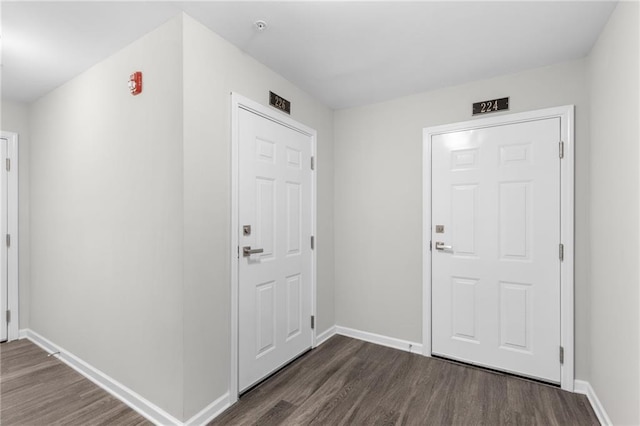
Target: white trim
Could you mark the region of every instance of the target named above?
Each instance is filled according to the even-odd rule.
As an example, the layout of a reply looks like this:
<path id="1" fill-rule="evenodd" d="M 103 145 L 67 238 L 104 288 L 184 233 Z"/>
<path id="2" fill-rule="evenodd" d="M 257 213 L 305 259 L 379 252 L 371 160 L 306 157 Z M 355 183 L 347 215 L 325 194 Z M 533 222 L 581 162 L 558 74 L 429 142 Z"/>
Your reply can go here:
<path id="1" fill-rule="evenodd" d="M 560 343 L 564 348 L 564 362 L 561 366 L 561 388 L 573 392 L 574 385 L 574 226 L 574 105 L 570 105 L 533 111 L 485 118 L 463 122 L 425 128 L 423 132 L 423 355 L 431 356 L 431 254 L 429 246 L 431 236 L 431 139 L 434 135 L 451 132 L 468 130 L 556 117 L 561 121 L 561 137 L 564 142 L 564 158 L 561 162 L 561 186 L 560 190 L 561 204 L 561 241 L 564 245 L 564 260 L 561 264 L 561 270 L 560 335 Z"/>
<path id="2" fill-rule="evenodd" d="M 606 426 L 613 425 L 613 424 L 605 410 L 603 406 L 589 382 L 580 380 L 575 380 L 574 385 L 574 389 L 575 393 L 583 394 L 586 395 L 601 425 Z"/>
<path id="3" fill-rule="evenodd" d="M 28 339 L 50 353 L 60 352 L 57 358 L 100 387 L 127 405 L 144 417 L 155 424 L 164 425 L 182 425 L 182 422 L 151 402 L 132 390 L 68 351 L 52 342 L 30 329 L 22 330 Z"/>
<path id="4" fill-rule="evenodd" d="M 336 334 L 341 335 L 376 344 L 413 353 L 421 354 L 423 350 L 423 345 L 419 343 L 401 339 L 390 337 L 368 332 L 363 331 L 340 326 L 335 326 Z"/>
<path id="5" fill-rule="evenodd" d="M 8 324 L 8 341 L 19 339 L 19 267 L 18 259 L 19 247 L 18 221 L 19 193 L 18 182 L 19 160 L 18 154 L 19 140 L 19 134 L 12 132 L 1 131 L 1 138 L 7 139 L 7 158 L 11 160 L 11 170 L 7 174 L 8 182 L 8 186 L 7 198 L 9 201 L 7 212 L 8 216 L 8 222 L 7 233 L 11 235 L 11 245 L 7 252 L 7 262 L 8 274 L 7 289 L 8 293 L 7 300 L 7 309 L 11 311 L 11 320 Z"/>
<path id="6" fill-rule="evenodd" d="M 27 329 L 20 329 L 19 331 L 19 335 L 18 339 L 20 339 L 20 340 L 28 338 L 27 333 Z"/>
<path id="7" fill-rule="evenodd" d="M 564 259 L 561 263 L 561 343 L 564 349 L 564 363 L 561 367 L 561 388 L 567 391 L 574 391 L 574 265 L 574 168 L 575 148 L 574 125 L 574 106 L 566 106 L 555 109 L 554 115 L 561 118 L 561 134 L 564 144 L 564 158 L 561 162 L 561 202 L 561 240 L 564 246 Z"/>
<path id="8" fill-rule="evenodd" d="M 230 340 L 230 365 L 229 388 L 230 403 L 233 404 L 238 401 L 238 355 L 238 324 L 239 298 L 238 293 L 239 243 L 238 232 L 239 222 L 238 218 L 239 206 L 239 178 L 238 174 L 239 164 L 239 132 L 238 128 L 239 122 L 239 101 L 233 93 L 231 93 L 231 169 L 231 204 L 230 251 L 231 255 L 230 292 L 231 296 L 230 323 L 231 327 Z"/>
<path id="9" fill-rule="evenodd" d="M 431 144 L 426 142 L 431 137 L 425 128 L 423 131 L 423 232 L 423 241 L 422 245 L 423 249 L 423 289 L 422 293 L 423 301 L 422 307 L 423 319 L 422 334 L 423 350 L 422 355 L 431 357 L 432 350 L 431 329 L 431 186 Z"/>
<path id="10" fill-rule="evenodd" d="M 184 425 L 188 426 L 205 425 L 221 414 L 224 411 L 231 406 L 229 393 L 228 392 L 223 395 L 214 401 L 198 413 L 185 422 Z"/>
<path id="11" fill-rule="evenodd" d="M 230 285 L 231 301 L 231 358 L 229 390 L 229 400 L 231 405 L 238 401 L 238 309 L 238 269 L 239 265 L 238 252 L 239 243 L 237 230 L 240 228 L 238 222 L 239 202 L 238 192 L 239 188 L 239 116 L 238 112 L 241 108 L 302 133 L 311 137 L 311 154 L 315 159 L 315 169 L 312 173 L 312 204 L 311 231 L 315 238 L 315 247 L 312 251 L 311 280 L 311 315 L 315 316 L 317 321 L 316 273 L 317 257 L 317 222 L 316 218 L 317 198 L 317 182 L 316 175 L 318 168 L 318 164 L 316 152 L 317 134 L 316 130 L 306 126 L 272 109 L 236 93 L 232 92 L 231 97 L 231 225 L 230 229 L 231 277 Z M 316 347 L 316 330 L 312 328 L 310 347 Z"/>
<path id="12" fill-rule="evenodd" d="M 315 342 L 315 347 L 319 346 L 320 345 L 325 342 L 336 334 L 336 326 L 333 326 L 318 335 L 317 336 Z"/>

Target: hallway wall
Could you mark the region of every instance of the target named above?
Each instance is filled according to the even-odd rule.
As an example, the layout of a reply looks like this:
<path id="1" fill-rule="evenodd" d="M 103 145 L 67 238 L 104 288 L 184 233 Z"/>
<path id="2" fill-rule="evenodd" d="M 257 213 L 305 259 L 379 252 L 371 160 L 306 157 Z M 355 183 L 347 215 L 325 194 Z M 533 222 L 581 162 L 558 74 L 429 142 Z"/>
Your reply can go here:
<path id="1" fill-rule="evenodd" d="M 94 366 L 180 420 L 187 420 L 228 392 L 230 375 L 230 163 L 231 91 L 237 92 L 267 105 L 270 89 L 292 101 L 292 117 L 318 131 L 317 152 L 318 207 L 317 212 L 317 321 L 319 334 L 334 325 L 333 248 L 333 111 L 183 13 L 34 103 L 29 111 L 32 146 L 32 253 L 31 329 Z M 144 73 L 143 93 L 133 98 L 125 85 L 129 74 L 137 69 Z"/>
<path id="2" fill-rule="evenodd" d="M 183 180 L 182 159 L 182 19 L 180 15 L 33 103 L 29 112 L 31 145 L 31 311 L 29 328 L 97 368 L 178 418 L 183 414 L 183 370 L 182 217 Z M 131 96 L 127 86 L 128 75 L 137 69 L 144 72 L 144 90 L 140 96 Z"/>
<path id="3" fill-rule="evenodd" d="M 590 382 L 614 424 L 640 424 L 640 218 L 640 175 L 639 171 L 640 119 L 640 65 L 640 8 L 638 2 L 619 2 L 588 58 L 589 72 L 591 154 L 591 224 L 591 259 L 590 268 L 591 282 L 589 327 L 591 340 L 588 350 L 590 354 Z"/>
<path id="4" fill-rule="evenodd" d="M 332 111 L 195 20 L 184 15 L 184 184 L 184 281 L 185 419 L 228 390 L 230 374 L 230 261 L 231 187 L 230 151 L 231 129 L 231 91 L 267 105 L 270 89 L 292 102 L 291 117 L 317 131 L 317 230 L 317 249 L 318 334 L 334 325 L 333 248 L 333 116 Z"/>
<path id="5" fill-rule="evenodd" d="M 480 100 L 510 96 L 510 113 L 571 104 L 576 105 L 575 219 L 576 357 L 576 376 L 583 379 L 588 373 L 589 330 L 588 326 L 589 248 L 589 109 L 584 59 L 552 66 L 405 97 L 386 102 L 335 112 L 335 190 L 336 320 L 338 325 L 415 342 L 422 341 L 422 130 L 426 127 L 471 119 L 471 104 Z"/>

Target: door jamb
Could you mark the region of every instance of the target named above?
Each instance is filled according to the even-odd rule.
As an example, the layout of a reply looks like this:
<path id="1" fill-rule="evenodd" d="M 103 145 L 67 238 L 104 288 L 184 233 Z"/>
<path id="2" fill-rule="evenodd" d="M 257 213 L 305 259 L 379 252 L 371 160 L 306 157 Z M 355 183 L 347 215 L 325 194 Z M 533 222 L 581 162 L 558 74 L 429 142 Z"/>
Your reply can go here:
<path id="1" fill-rule="evenodd" d="M 486 127 L 552 118 L 560 118 L 561 126 L 560 133 L 564 146 L 564 156 L 560 164 L 560 195 L 561 225 L 560 236 L 564 249 L 564 259 L 561 263 L 560 343 L 564 350 L 564 362 L 561 366 L 561 389 L 574 392 L 574 143 L 574 105 L 563 106 L 486 118 L 425 128 L 423 130 L 423 320 L 423 355 L 431 357 L 432 347 L 431 333 L 432 329 L 431 304 L 431 252 L 430 247 L 431 229 L 431 139 L 435 135 L 457 131 L 471 130 Z"/>
<path id="2" fill-rule="evenodd" d="M 7 197 L 11 202 L 7 208 L 8 220 L 7 233 L 12 236 L 11 245 L 8 249 L 7 258 L 8 277 L 7 286 L 7 309 L 11 311 L 11 320 L 8 324 L 8 333 L 7 337 L 8 341 L 19 339 L 19 320 L 20 316 L 19 307 L 19 263 L 18 259 L 19 253 L 18 215 L 19 193 L 18 183 L 19 161 L 18 153 L 19 141 L 19 137 L 18 133 L 2 131 L 1 138 L 7 140 L 7 158 L 11 160 L 11 170 L 7 173 L 8 185 Z"/>
<path id="3" fill-rule="evenodd" d="M 239 209 L 239 110 L 243 109 L 311 137 L 311 155 L 315 160 L 314 168 L 311 175 L 311 200 L 312 204 L 311 215 L 311 233 L 317 239 L 316 213 L 317 203 L 316 173 L 318 166 L 316 153 L 317 131 L 302 124 L 287 116 L 237 93 L 231 92 L 231 196 L 230 261 L 231 279 L 230 283 L 231 305 L 231 332 L 230 336 L 231 344 L 229 395 L 229 403 L 234 404 L 238 399 L 238 363 L 238 325 L 239 303 L 238 289 L 239 279 L 238 273 L 239 261 L 238 215 Z M 317 249 L 312 249 L 311 280 L 311 313 L 316 319 L 316 327 L 312 328 L 311 339 L 311 348 L 316 347 L 317 327 L 317 305 L 316 282 Z"/>

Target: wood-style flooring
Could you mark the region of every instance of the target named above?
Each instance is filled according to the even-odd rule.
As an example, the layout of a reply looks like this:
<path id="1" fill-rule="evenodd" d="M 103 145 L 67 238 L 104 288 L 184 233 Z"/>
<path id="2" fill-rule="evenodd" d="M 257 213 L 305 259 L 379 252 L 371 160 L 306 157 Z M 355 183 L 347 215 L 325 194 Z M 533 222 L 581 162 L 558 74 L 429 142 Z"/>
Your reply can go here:
<path id="1" fill-rule="evenodd" d="M 555 425 L 598 425 L 597 420 L 585 396 L 571 393 L 543 384 L 433 358 L 429 358 L 340 336 L 334 336 L 324 344 L 297 360 L 243 396 L 240 400 L 209 425 Z M 46 352 L 27 340 L 0 344 L 0 421 L 2 425 L 136 425 L 149 424 L 141 416 L 54 357 L 47 357 Z"/>
<path id="2" fill-rule="evenodd" d="M 595 425 L 599 424 L 585 396 L 563 391 L 555 387 L 434 358 L 429 358 L 340 336 L 334 336 L 328 341 L 299 359 L 243 396 L 237 403 L 208 425 L 416 425 Z"/>
<path id="3" fill-rule="evenodd" d="M 0 425 L 6 426 L 73 425 L 120 425 L 125 426 L 146 425 L 150 423 L 126 405 L 106 392 L 53 356 L 48 357 L 46 352 L 26 339 L 0 344 Z"/>

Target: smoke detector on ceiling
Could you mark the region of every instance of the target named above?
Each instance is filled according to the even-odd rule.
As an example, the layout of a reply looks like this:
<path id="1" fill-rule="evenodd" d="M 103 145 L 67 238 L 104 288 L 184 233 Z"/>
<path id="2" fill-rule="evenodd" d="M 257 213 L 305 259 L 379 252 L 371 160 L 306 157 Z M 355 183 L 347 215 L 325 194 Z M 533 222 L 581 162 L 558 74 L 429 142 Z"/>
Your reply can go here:
<path id="1" fill-rule="evenodd" d="M 267 23 L 263 20 L 257 20 L 254 24 L 257 31 L 264 31 L 267 27 Z"/>

